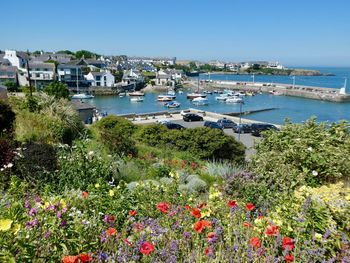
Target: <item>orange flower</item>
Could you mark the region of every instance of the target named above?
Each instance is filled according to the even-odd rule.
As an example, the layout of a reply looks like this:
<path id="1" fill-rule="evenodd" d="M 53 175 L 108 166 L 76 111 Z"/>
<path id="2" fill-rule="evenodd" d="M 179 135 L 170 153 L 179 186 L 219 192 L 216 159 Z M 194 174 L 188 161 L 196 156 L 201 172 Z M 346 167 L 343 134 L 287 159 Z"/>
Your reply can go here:
<path id="1" fill-rule="evenodd" d="M 137 215 L 137 211 L 133 210 L 130 210 L 128 214 L 130 215 L 128 216 L 133 216 Z"/>
<path id="2" fill-rule="evenodd" d="M 231 208 L 238 206 L 237 205 L 237 204 L 236 200 L 229 200 L 227 203 L 227 205 Z"/>
<path id="3" fill-rule="evenodd" d="M 169 208 L 170 208 L 170 204 L 166 202 L 161 202 L 157 204 L 156 207 L 157 209 L 164 213 L 167 213 Z"/>
<path id="4" fill-rule="evenodd" d="M 197 218 L 201 218 L 201 213 L 200 209 L 196 208 L 193 208 L 191 211 L 191 215 L 192 215 Z"/>
<path id="5" fill-rule="evenodd" d="M 206 205 L 206 203 L 201 203 L 196 207 L 200 209 L 201 209 L 205 207 Z"/>
<path id="6" fill-rule="evenodd" d="M 106 232 L 107 235 L 110 236 L 115 235 L 117 232 L 115 228 L 109 228 Z"/>
<path id="7" fill-rule="evenodd" d="M 84 191 L 82 193 L 82 197 L 84 198 L 88 198 L 89 194 L 88 192 Z"/>
<path id="8" fill-rule="evenodd" d="M 244 222 L 243 225 L 244 227 L 249 228 L 252 226 L 249 222 Z"/>
<path id="9" fill-rule="evenodd" d="M 294 256 L 290 254 L 288 254 L 284 257 L 286 262 L 293 262 L 294 260 Z"/>
<path id="10" fill-rule="evenodd" d="M 143 242 L 140 249 L 140 252 L 145 255 L 148 255 L 154 251 L 154 245 L 150 242 Z"/>
<path id="11" fill-rule="evenodd" d="M 279 232 L 279 227 L 274 225 L 269 225 L 266 229 L 265 234 L 268 236 L 276 236 Z"/>
<path id="12" fill-rule="evenodd" d="M 187 205 L 185 205 L 184 208 L 188 210 L 193 208 L 190 207 L 192 206 Z"/>
<path id="13" fill-rule="evenodd" d="M 207 228 L 211 227 L 211 223 L 209 221 L 203 220 L 201 220 L 197 222 L 194 225 L 194 230 L 199 233 L 200 233 L 206 228 Z"/>
<path id="14" fill-rule="evenodd" d="M 247 203 L 246 205 L 246 209 L 249 211 L 252 211 L 255 207 L 255 205 L 251 203 Z"/>
<path id="15" fill-rule="evenodd" d="M 250 243 L 253 248 L 260 248 L 261 244 L 261 240 L 257 237 L 253 237 L 250 239 Z"/>
<path id="16" fill-rule="evenodd" d="M 79 258 L 82 263 L 88 262 L 92 261 L 92 259 L 89 255 L 85 253 L 82 253 L 78 255 Z"/>
<path id="17" fill-rule="evenodd" d="M 79 257 L 77 256 L 65 256 L 62 258 L 62 262 L 65 263 L 78 263 L 78 261 Z"/>

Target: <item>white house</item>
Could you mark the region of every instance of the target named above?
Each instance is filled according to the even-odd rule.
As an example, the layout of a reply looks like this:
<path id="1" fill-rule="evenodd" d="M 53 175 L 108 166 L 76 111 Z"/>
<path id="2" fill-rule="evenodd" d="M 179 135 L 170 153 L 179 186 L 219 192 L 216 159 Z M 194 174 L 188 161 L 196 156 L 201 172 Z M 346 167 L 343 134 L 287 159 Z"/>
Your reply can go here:
<path id="1" fill-rule="evenodd" d="M 278 62 L 269 62 L 267 66 L 267 68 L 274 69 L 284 69 L 284 66 L 282 65 Z"/>
<path id="2" fill-rule="evenodd" d="M 54 80 L 55 74 L 55 65 L 52 63 L 29 63 L 29 68 L 30 78 L 33 82 L 35 87 L 43 87 L 49 83 Z"/>
<path id="3" fill-rule="evenodd" d="M 172 79 L 172 75 L 162 70 L 161 70 L 157 72 L 156 77 L 154 80 L 156 85 L 165 86 L 173 86 L 175 85 L 175 81 Z"/>
<path id="4" fill-rule="evenodd" d="M 115 83 L 115 78 L 113 74 L 112 74 L 108 71 L 104 71 L 102 72 L 90 72 L 89 74 L 85 75 L 85 77 L 91 84 L 91 86 L 95 86 L 100 87 L 98 86 L 109 87 L 113 87 Z"/>
<path id="5" fill-rule="evenodd" d="M 142 75 L 142 74 L 135 70 L 131 69 L 132 70 L 124 70 L 123 76 L 122 79 L 122 84 L 126 85 L 134 83 L 135 84 L 141 83 L 145 80 L 144 79 Z"/>
<path id="6" fill-rule="evenodd" d="M 171 79 L 176 81 L 181 80 L 181 79 L 183 75 L 183 71 L 181 70 L 172 69 L 168 69 L 164 71 L 164 73 L 169 74 L 171 77 Z"/>
<path id="7" fill-rule="evenodd" d="M 19 69 L 25 69 L 26 67 L 26 63 L 28 59 L 28 56 L 23 52 L 19 52 L 12 50 L 5 50 L 5 55 L 4 53 L 3 59 L 7 59 L 11 64 L 11 65 L 16 67 Z"/>

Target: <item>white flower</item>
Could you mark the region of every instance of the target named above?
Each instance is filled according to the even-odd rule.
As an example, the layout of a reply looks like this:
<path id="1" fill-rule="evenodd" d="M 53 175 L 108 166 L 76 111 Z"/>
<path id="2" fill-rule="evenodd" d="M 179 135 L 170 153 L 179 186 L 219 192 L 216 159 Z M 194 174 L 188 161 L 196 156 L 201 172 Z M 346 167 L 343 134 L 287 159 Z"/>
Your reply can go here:
<path id="1" fill-rule="evenodd" d="M 13 164 L 11 163 L 10 162 L 7 166 L 7 168 L 9 168 L 13 167 Z"/>
<path id="2" fill-rule="evenodd" d="M 313 176 L 317 176 L 318 174 L 318 172 L 314 170 L 313 169 L 312 174 Z"/>
<path id="3" fill-rule="evenodd" d="M 1 168 L 0 171 L 4 171 L 4 168 Z"/>
<path id="4" fill-rule="evenodd" d="M 311 152 L 313 149 L 312 147 L 308 147 L 307 150 Z"/>
<path id="5" fill-rule="evenodd" d="M 89 151 L 88 154 L 90 156 L 91 156 L 95 153 L 93 151 Z"/>

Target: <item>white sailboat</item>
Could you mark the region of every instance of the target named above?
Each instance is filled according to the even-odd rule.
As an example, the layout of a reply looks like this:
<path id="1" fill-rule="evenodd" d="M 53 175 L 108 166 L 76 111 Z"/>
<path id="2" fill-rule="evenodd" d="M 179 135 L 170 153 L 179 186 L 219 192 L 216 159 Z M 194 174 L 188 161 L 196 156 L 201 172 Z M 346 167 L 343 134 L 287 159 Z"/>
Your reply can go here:
<path id="1" fill-rule="evenodd" d="M 82 93 L 79 92 L 79 87 L 78 72 L 78 67 L 77 69 L 77 94 L 73 95 L 72 98 L 73 99 L 90 99 L 94 98 L 94 96 L 90 94 Z"/>

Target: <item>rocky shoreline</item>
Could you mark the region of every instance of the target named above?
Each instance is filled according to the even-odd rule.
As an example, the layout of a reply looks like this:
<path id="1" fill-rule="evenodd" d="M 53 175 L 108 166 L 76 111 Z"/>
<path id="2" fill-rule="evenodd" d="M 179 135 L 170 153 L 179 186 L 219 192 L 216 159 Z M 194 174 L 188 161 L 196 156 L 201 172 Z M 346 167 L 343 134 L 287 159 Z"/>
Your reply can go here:
<path id="1" fill-rule="evenodd" d="M 331 73 L 322 73 L 318 70 L 295 69 L 287 69 L 285 70 L 273 70 L 270 72 L 259 71 L 249 72 L 245 71 L 235 72 L 226 72 L 220 71 L 210 72 L 210 74 L 237 75 L 253 75 L 251 74 L 260 75 L 266 75 L 295 76 L 335 76 L 335 74 Z"/>

